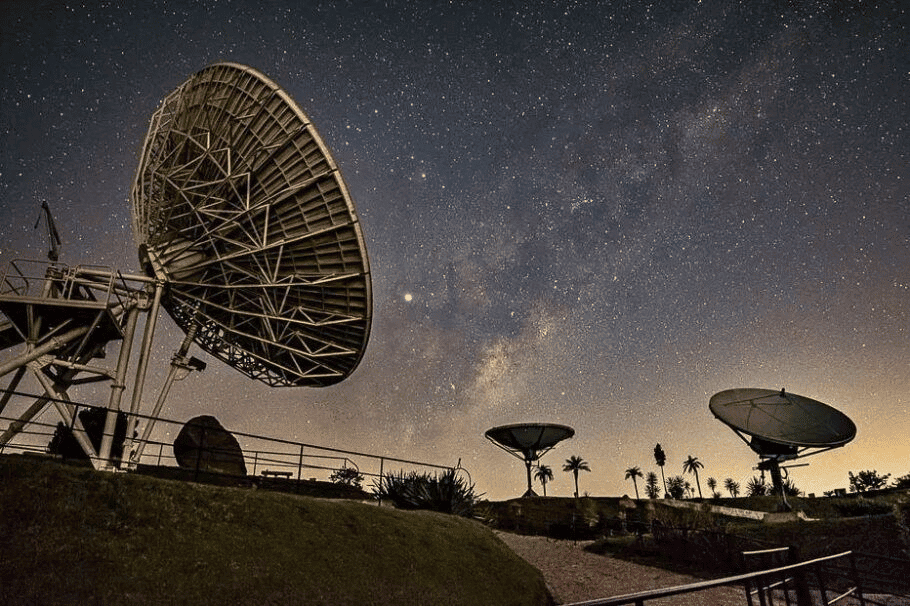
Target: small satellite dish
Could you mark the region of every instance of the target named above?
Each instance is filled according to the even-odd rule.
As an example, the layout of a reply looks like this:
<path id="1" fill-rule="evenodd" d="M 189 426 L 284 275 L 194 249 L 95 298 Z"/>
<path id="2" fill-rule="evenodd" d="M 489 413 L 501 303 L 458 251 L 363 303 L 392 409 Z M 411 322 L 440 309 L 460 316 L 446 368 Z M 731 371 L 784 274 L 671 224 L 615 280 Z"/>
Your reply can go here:
<path id="1" fill-rule="evenodd" d="M 564 425 L 541 423 L 522 423 L 495 427 L 485 431 L 485 437 L 499 447 L 525 462 L 526 467 L 528 488 L 523 497 L 536 496 L 532 488 L 531 473 L 532 464 L 554 447 L 557 443 L 574 436 L 575 432 L 573 428 Z"/>
<path id="2" fill-rule="evenodd" d="M 842 446 L 850 442 L 856 435 L 856 426 L 846 415 L 821 402 L 781 390 L 739 388 L 719 392 L 710 398 L 709 407 L 714 416 L 727 425 L 749 445 L 763 460 L 758 467 L 770 471 L 775 489 L 786 504 L 780 471 L 780 462 L 814 454 Z"/>
<path id="3" fill-rule="evenodd" d="M 272 386 L 329 386 L 351 375 L 364 354 L 371 326 L 371 279 L 363 234 L 354 206 L 337 165 L 308 117 L 281 88 L 255 69 L 234 63 L 217 63 L 197 72 L 166 97 L 153 115 L 131 191 L 133 226 L 143 270 L 166 284 L 161 304 L 201 348 L 242 372 Z"/>

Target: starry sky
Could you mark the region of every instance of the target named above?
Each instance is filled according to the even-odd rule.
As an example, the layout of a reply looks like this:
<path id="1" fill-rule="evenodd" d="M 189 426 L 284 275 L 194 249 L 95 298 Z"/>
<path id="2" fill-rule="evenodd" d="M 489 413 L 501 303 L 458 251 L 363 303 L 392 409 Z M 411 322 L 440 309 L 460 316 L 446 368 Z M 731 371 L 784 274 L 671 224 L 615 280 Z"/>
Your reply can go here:
<path id="1" fill-rule="evenodd" d="M 284 88 L 314 122 L 341 168 L 361 218 L 373 274 L 374 320 L 364 360 L 350 378 L 331 388 L 270 389 L 209 358 L 209 369 L 175 384 L 162 416 L 178 420 L 213 413 L 229 429 L 340 448 L 467 467 L 478 491 L 495 500 L 524 492 L 524 466 L 483 438 L 489 427 L 524 421 L 572 425 L 577 434 L 544 457 L 555 473 L 547 494 L 571 497 L 572 479 L 561 467 L 570 454 L 584 457 L 592 471 L 581 475 L 580 490 L 595 495 L 634 494 L 624 470 L 658 471 L 651 452 L 658 441 L 667 453 L 666 475 L 679 475 L 689 454 L 705 464 L 700 476 L 748 482 L 758 457 L 707 409 L 711 394 L 735 387 L 779 388 L 820 400 L 852 417 L 858 437 L 845 447 L 810 458 L 790 476 L 803 491 L 817 493 L 848 485 L 847 472 L 871 469 L 897 477 L 910 473 L 910 48 L 910 16 L 903 2 L 728 2 L 267 2 L 220 1 L 76 2 L 5 0 L 0 6 L 0 261 L 45 257 L 46 237 L 34 228 L 42 199 L 49 202 L 63 239 L 61 260 L 138 272 L 127 197 L 150 116 L 162 99 L 190 75 L 215 61 L 234 61 L 255 67 Z M 163 314 L 146 399 L 153 399 L 182 334 Z"/>

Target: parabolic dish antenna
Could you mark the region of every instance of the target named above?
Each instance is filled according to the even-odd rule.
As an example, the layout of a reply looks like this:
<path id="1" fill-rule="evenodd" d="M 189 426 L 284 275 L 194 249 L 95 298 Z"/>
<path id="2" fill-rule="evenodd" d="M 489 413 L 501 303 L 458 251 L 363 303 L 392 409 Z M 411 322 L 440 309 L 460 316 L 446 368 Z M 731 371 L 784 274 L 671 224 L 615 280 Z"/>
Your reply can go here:
<path id="1" fill-rule="evenodd" d="M 856 426 L 846 415 L 823 403 L 806 397 L 788 393 L 783 390 L 741 388 L 719 392 L 710 399 L 709 408 L 716 417 L 738 433 L 749 436 L 750 446 L 760 455 L 779 455 L 791 451 L 795 456 L 801 449 L 814 448 L 827 449 L 845 445 L 856 436 Z"/>
<path id="2" fill-rule="evenodd" d="M 130 361 L 139 318 L 146 317 L 129 408 L 129 419 L 123 452 L 130 452 L 130 464 L 137 464 L 172 383 L 206 363 L 186 355 L 192 342 L 236 369 L 271 386 L 329 386 L 347 378 L 360 363 L 369 337 L 372 312 L 370 271 L 360 223 L 338 167 L 310 120 L 278 85 L 250 67 L 221 62 L 197 72 L 166 97 L 153 115 L 130 194 L 134 232 L 144 275 L 131 275 L 92 265 L 70 266 L 55 262 L 12 261 L 0 277 L 0 349 L 20 348 L 10 359 L 0 360 L 0 377 L 13 374 L 0 399 L 1 414 L 25 376 L 31 372 L 44 390 L 0 435 L 0 449 L 52 404 L 97 470 L 120 465 L 113 453 L 113 437 L 130 371 Z M 139 415 L 158 311 L 162 305 L 186 333 L 151 415 Z M 83 425 L 70 390 L 104 381 L 110 384 L 110 393 L 102 436 L 92 436 Z M 140 416 L 147 420 L 137 448 L 131 446 Z"/>
<path id="3" fill-rule="evenodd" d="M 574 436 L 575 432 L 573 428 L 564 425 L 541 423 L 525 423 L 500 426 L 489 429 L 485 433 L 485 437 L 504 450 L 524 461 L 526 466 L 528 488 L 523 497 L 536 496 L 532 488 L 531 473 L 532 464 L 554 447 L 557 443 Z"/>
<path id="4" fill-rule="evenodd" d="M 273 386 L 328 386 L 350 376 L 363 356 L 371 326 L 371 280 L 363 233 L 353 203 L 335 161 L 308 117 L 282 89 L 255 69 L 234 63 L 217 63 L 193 75 L 164 99 L 152 118 L 130 194 L 134 231 L 144 272 L 166 283 L 161 303 L 176 322 L 201 348 L 247 375 Z"/>
<path id="5" fill-rule="evenodd" d="M 741 437 L 763 460 L 758 468 L 770 470 L 775 489 L 786 503 L 780 471 L 780 462 L 814 454 L 845 445 L 856 436 L 856 426 L 848 417 L 839 411 L 821 402 L 781 390 L 773 390 L 750 388 L 740 388 L 719 392 L 710 398 L 709 407 L 712 413 Z"/>

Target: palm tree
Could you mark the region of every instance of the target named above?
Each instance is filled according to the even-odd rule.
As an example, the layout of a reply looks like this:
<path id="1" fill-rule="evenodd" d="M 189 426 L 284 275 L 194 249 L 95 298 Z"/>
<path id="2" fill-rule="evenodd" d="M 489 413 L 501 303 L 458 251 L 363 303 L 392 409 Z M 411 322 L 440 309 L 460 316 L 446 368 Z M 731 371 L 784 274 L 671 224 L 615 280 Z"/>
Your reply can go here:
<path id="1" fill-rule="evenodd" d="M 696 481 L 700 499 L 703 498 L 699 480 L 698 469 L 703 468 L 703 464 L 695 457 L 689 455 L 683 466 L 684 472 L 693 473 L 696 477 Z"/>
<path id="2" fill-rule="evenodd" d="M 716 490 L 717 484 L 717 480 L 713 477 L 709 477 L 706 481 L 707 485 L 712 492 L 715 498 L 718 496 Z"/>
<path id="3" fill-rule="evenodd" d="M 663 468 L 666 460 L 666 456 L 659 442 L 654 449 L 654 455 L 656 463 L 660 467 L 661 471 L 661 476 L 663 481 L 664 489 L 664 495 L 668 494 L 667 485 L 665 477 Z"/>
<path id="4" fill-rule="evenodd" d="M 553 471 L 549 466 L 545 465 L 539 465 L 537 470 L 534 475 L 535 479 L 539 480 L 541 482 L 543 489 L 543 496 L 546 496 L 546 486 L 547 482 L 554 479 Z"/>
<path id="5" fill-rule="evenodd" d="M 638 466 L 629 468 L 625 472 L 625 479 L 632 479 L 635 488 L 636 498 L 637 501 L 639 498 L 639 493 L 637 487 L 637 477 L 644 477 L 642 472 Z"/>
<path id="6" fill-rule="evenodd" d="M 568 459 L 566 461 L 563 470 L 567 472 L 571 471 L 574 475 L 575 487 L 575 498 L 578 498 L 578 471 L 586 471 L 590 472 L 591 470 L 588 465 L 588 463 L 578 456 L 573 455 Z"/>
<path id="7" fill-rule="evenodd" d="M 740 489 L 740 485 L 735 481 L 731 478 L 727 478 L 724 482 L 724 486 L 727 491 L 731 494 L 731 497 L 735 498 L 738 496 Z"/>
<path id="8" fill-rule="evenodd" d="M 654 499 L 658 498 L 660 494 L 658 486 L 658 479 L 656 473 L 652 472 L 647 473 L 646 479 L 646 483 L 645 490 L 647 495 L 650 499 Z"/>

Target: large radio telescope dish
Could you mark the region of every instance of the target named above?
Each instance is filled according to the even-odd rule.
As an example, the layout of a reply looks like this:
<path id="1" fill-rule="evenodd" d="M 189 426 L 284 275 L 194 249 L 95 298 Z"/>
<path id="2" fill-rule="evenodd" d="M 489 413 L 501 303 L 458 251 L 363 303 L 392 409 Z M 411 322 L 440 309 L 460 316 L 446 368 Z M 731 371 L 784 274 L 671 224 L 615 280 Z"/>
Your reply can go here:
<path id="1" fill-rule="evenodd" d="M 130 194 L 135 237 L 144 271 L 165 283 L 162 305 L 201 348 L 247 375 L 273 386 L 328 386 L 349 377 L 362 358 L 370 331 L 372 309 L 370 271 L 362 231 L 353 203 L 335 161 L 307 116 L 283 90 L 257 70 L 233 63 L 217 63 L 193 75 L 164 99 L 152 118 Z"/>

